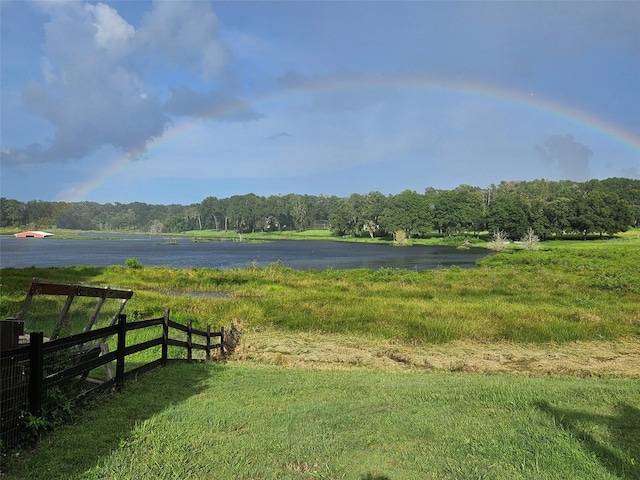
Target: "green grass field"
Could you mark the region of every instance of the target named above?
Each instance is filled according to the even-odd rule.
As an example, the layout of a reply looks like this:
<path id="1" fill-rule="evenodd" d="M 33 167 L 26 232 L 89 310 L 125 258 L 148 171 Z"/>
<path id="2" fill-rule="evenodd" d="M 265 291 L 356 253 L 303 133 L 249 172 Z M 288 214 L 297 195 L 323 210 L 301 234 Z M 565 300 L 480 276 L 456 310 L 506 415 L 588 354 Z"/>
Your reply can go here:
<path id="1" fill-rule="evenodd" d="M 124 392 L 81 413 L 74 424 L 47 436 L 32 455 L 10 459 L 11 478 L 20 479 L 257 479 L 459 479 L 480 478 L 503 479 L 636 479 L 640 474 L 640 382 L 629 380 L 585 380 L 444 374 L 398 373 L 364 370 L 308 370 L 288 368 L 203 364 L 170 366 L 147 375 L 140 382 L 127 384 Z"/>
<path id="2" fill-rule="evenodd" d="M 394 269 L 311 272 L 297 272 L 279 265 L 223 271 L 156 268 L 94 267 L 1 270 L 0 314 L 9 317 L 19 310 L 31 278 L 135 289 L 126 312 L 131 320 L 158 317 L 168 307 L 177 321 L 193 319 L 196 326 L 239 324 L 243 330 L 239 351 L 225 364 L 173 365 L 126 384 L 124 392 L 79 412 L 74 424 L 47 435 L 34 450 L 2 458 L 9 478 L 75 479 L 216 478 L 312 479 L 535 478 L 640 479 L 640 238 L 637 230 L 613 240 L 544 242 L 535 252 L 514 249 L 486 258 L 473 271 L 456 268 L 421 272 Z M 26 330 L 47 329 L 64 299 L 35 299 Z M 94 304 L 78 302 L 67 326 L 69 332 L 80 331 Z"/>

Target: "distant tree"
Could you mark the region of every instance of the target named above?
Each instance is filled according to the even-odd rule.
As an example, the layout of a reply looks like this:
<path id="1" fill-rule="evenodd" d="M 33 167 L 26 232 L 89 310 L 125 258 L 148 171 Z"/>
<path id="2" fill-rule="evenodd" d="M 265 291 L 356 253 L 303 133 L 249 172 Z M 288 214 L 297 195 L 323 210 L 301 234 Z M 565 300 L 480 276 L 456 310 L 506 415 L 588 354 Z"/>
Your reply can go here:
<path id="1" fill-rule="evenodd" d="M 543 214 L 546 232 L 550 235 L 562 235 L 563 233 L 571 228 L 571 220 L 573 213 L 573 202 L 571 199 L 564 197 L 560 197 L 546 202 L 543 206 Z"/>
<path id="2" fill-rule="evenodd" d="M 330 218 L 333 231 L 339 235 L 351 235 L 356 236 L 367 235 L 373 238 L 380 235 L 384 235 L 386 231 L 380 224 L 379 220 L 385 207 L 387 199 L 382 193 L 375 191 L 364 195 L 354 193 L 347 199 L 341 202 Z"/>
<path id="3" fill-rule="evenodd" d="M 333 196 L 325 195 L 321 195 L 316 197 L 314 203 L 313 220 L 325 221 L 329 220 L 331 215 L 337 208 L 341 200 L 340 198 L 334 195 Z"/>
<path id="4" fill-rule="evenodd" d="M 410 190 L 406 190 L 396 195 L 392 196 L 387 200 L 385 209 L 380 216 L 380 225 L 388 231 L 396 231 L 400 229 L 404 230 L 408 238 L 428 232 L 432 227 L 433 214 L 425 196 Z"/>
<path id="5" fill-rule="evenodd" d="M 608 199 L 611 216 L 606 218 L 603 227 L 603 232 L 611 235 L 620 232 L 624 232 L 634 225 L 636 220 L 635 215 L 636 208 L 626 200 L 619 198 L 616 194 L 610 193 Z"/>
<path id="6" fill-rule="evenodd" d="M 156 234 L 163 233 L 165 228 L 163 223 L 156 219 L 152 221 L 152 222 L 149 229 L 150 233 Z"/>
<path id="7" fill-rule="evenodd" d="M 185 210 L 185 215 L 189 223 L 189 224 L 194 223 L 196 227 L 200 230 L 202 230 L 202 222 L 200 210 L 199 205 L 189 205 Z"/>
<path id="8" fill-rule="evenodd" d="M 290 200 L 290 216 L 293 224 L 292 228 L 299 231 L 306 229 L 310 225 L 308 216 L 309 210 L 305 196 L 299 195 L 291 195 Z"/>
<path id="9" fill-rule="evenodd" d="M 164 206 L 148 204 L 140 202 L 134 202 L 126 205 L 130 221 L 129 228 L 139 230 L 146 231 L 153 220 L 164 216 Z"/>
<path id="10" fill-rule="evenodd" d="M 189 224 L 187 218 L 181 213 L 172 213 L 168 215 L 163 223 L 165 232 L 181 232 L 189 230 Z"/>
<path id="11" fill-rule="evenodd" d="M 512 239 L 521 239 L 526 233 L 530 224 L 530 219 L 529 204 L 524 196 L 515 194 L 507 194 L 501 193 L 494 198 L 488 211 L 488 218 L 487 222 L 490 230 L 497 232 L 503 232 L 508 237 Z"/>
<path id="12" fill-rule="evenodd" d="M 255 231 L 257 221 L 262 210 L 261 205 L 264 199 L 254 194 L 247 194 L 245 195 L 238 195 L 230 197 L 227 210 L 230 226 L 238 233 L 247 233 Z"/>
<path id="13" fill-rule="evenodd" d="M 632 225 L 634 218 L 633 207 L 626 201 L 621 199 L 615 194 L 596 189 L 589 191 L 585 194 L 579 197 L 574 201 L 573 216 L 570 220 L 572 229 L 582 234 L 585 238 L 589 233 L 608 234 L 614 234 L 622 231 L 626 231 Z"/>
<path id="14" fill-rule="evenodd" d="M 479 188 L 466 185 L 462 185 L 451 191 L 428 192 L 429 204 L 433 211 L 433 221 L 435 228 L 444 234 L 449 235 L 453 233 L 470 232 L 477 233 L 483 222 L 483 199 L 482 192 Z"/>
<path id="15" fill-rule="evenodd" d="M 363 196 L 362 214 L 363 222 L 363 227 L 372 239 L 377 236 L 384 236 L 387 232 L 380 224 L 380 217 L 387 203 L 387 197 L 378 191 L 372 191 Z"/>
<path id="16" fill-rule="evenodd" d="M 6 227 L 13 226 L 18 227 L 26 224 L 26 206 L 21 202 L 15 200 L 2 197 L 0 200 L 0 227 Z"/>
<path id="17" fill-rule="evenodd" d="M 44 229 L 54 227 L 81 229 L 112 229 L 146 231 L 157 229 L 160 221 L 166 231 L 181 231 L 206 228 L 219 230 L 233 228 L 241 232 L 311 228 L 316 221 L 329 221 L 333 231 L 341 235 L 370 236 L 385 236 L 401 228 L 408 237 L 427 233 L 434 227 L 444 234 L 467 232 L 477 233 L 481 230 L 503 231 L 512 238 L 522 238 L 530 226 L 543 239 L 566 232 L 612 234 L 640 224 L 640 180 L 620 178 L 583 182 L 536 180 L 526 182 L 504 181 L 483 189 L 463 184 L 453 190 L 426 189 L 423 196 L 410 190 L 386 197 L 378 191 L 364 195 L 354 194 L 347 198 L 290 194 L 264 198 L 253 194 L 239 195 L 221 199 L 209 196 L 197 205 L 154 205 L 142 203 L 49 202 L 33 200 L 26 203 L 0 197 L 0 226 Z"/>
<path id="18" fill-rule="evenodd" d="M 431 197 L 431 201 L 429 205 L 433 212 L 434 226 L 439 232 L 446 235 L 450 235 L 455 231 L 460 231 L 462 222 L 461 219 L 461 214 L 457 200 L 456 194 L 452 191 L 440 191 Z"/>
<path id="19" fill-rule="evenodd" d="M 539 237 L 546 238 L 550 237 L 552 234 L 551 230 L 547 226 L 547 222 L 544 213 L 544 207 L 547 202 L 541 198 L 529 199 L 529 212 L 530 228 L 534 230 Z"/>
<path id="20" fill-rule="evenodd" d="M 289 215 L 289 210 L 287 198 L 281 195 L 275 195 L 266 198 L 263 204 L 261 227 L 264 231 L 280 231 L 293 223 Z"/>
<path id="21" fill-rule="evenodd" d="M 204 199 L 199 206 L 200 215 L 205 228 L 210 229 L 221 230 L 221 226 L 223 225 L 224 213 L 223 204 L 218 198 L 210 196 Z"/>
<path id="22" fill-rule="evenodd" d="M 497 188 L 495 184 L 492 184 L 484 190 L 482 191 L 483 197 L 483 212 L 486 212 L 492 202 L 493 199 L 497 193 Z"/>
<path id="23" fill-rule="evenodd" d="M 359 221 L 355 206 L 352 200 L 353 195 L 347 199 L 341 199 L 335 210 L 330 216 L 330 222 L 332 231 L 337 235 L 342 236 L 348 235 L 357 236 L 361 229 L 361 224 Z"/>
<path id="24" fill-rule="evenodd" d="M 101 219 L 103 216 L 104 206 L 94 202 L 79 202 L 68 204 L 62 213 L 58 217 L 56 223 L 59 228 L 64 228 L 82 230 L 87 230 L 100 229 L 101 223 Z"/>
<path id="25" fill-rule="evenodd" d="M 26 217 L 26 223 L 34 228 L 45 228 L 55 226 L 58 218 L 62 215 L 66 208 L 66 204 L 62 202 L 49 202 L 38 200 L 28 201 L 25 208 Z"/>
<path id="26" fill-rule="evenodd" d="M 640 226 L 640 179 L 620 178 L 615 177 L 599 181 L 588 182 L 593 189 L 597 188 L 616 195 L 621 199 L 629 203 L 633 209 L 633 220 L 631 226 L 638 227 Z"/>

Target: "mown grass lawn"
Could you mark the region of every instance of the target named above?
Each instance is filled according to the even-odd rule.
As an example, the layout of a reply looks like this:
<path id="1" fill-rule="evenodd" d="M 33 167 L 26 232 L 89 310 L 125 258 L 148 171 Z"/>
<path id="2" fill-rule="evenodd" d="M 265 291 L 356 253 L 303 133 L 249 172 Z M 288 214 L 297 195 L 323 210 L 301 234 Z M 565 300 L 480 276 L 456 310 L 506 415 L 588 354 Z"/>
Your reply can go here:
<path id="1" fill-rule="evenodd" d="M 640 478 L 640 380 L 583 380 L 567 378 L 525 378 L 460 374 L 396 373 L 366 370 L 311 370 L 231 364 L 171 365 L 126 385 L 124 392 L 83 411 L 74 425 L 62 428 L 46 437 L 32 454 L 9 460 L 9 478 L 22 479 L 315 479 L 458 479 L 479 478 L 502 479 L 633 479 Z"/>

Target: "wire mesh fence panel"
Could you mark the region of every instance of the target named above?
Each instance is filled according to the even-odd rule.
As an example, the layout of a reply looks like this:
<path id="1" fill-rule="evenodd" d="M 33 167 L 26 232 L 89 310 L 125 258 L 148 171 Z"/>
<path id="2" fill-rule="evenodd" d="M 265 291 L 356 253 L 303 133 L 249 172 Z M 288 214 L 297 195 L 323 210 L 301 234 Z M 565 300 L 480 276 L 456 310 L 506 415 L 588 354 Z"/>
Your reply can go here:
<path id="1" fill-rule="evenodd" d="M 46 429 L 72 420 L 78 399 L 103 388 L 122 388 L 126 374 L 134 375 L 164 364 L 164 359 L 181 360 L 205 360 L 218 356 L 222 331 L 214 333 L 209 326 L 206 331 L 192 328 L 190 321 L 185 325 L 169 320 L 168 313 L 165 317 L 126 323 L 126 315 L 121 315 L 117 325 L 71 335 L 63 335 L 56 340 L 47 339 L 41 331 L 19 337 L 30 343 L 18 348 L 0 350 L 0 448 L 12 448 L 20 442 L 22 433 L 29 430 L 29 419 L 34 418 L 46 423 Z M 211 356 L 207 356 L 206 346 L 210 346 Z M 163 356 L 166 348 L 169 355 Z M 5 326 L 14 326 L 7 322 Z"/>
<path id="2" fill-rule="evenodd" d="M 11 448 L 18 444 L 22 429 L 24 413 L 28 410 L 29 376 L 29 350 L 24 348 L 16 351 L 22 352 L 14 355 L 0 357 L 0 439 L 4 447 Z"/>
<path id="3" fill-rule="evenodd" d="M 75 297 L 67 312 L 63 312 L 67 297 L 44 295 L 36 295 L 32 299 L 27 313 L 24 318 L 26 332 L 35 331 L 42 331 L 46 337 L 52 337 L 57 326 L 56 337 L 64 337 L 86 331 L 87 327 L 96 328 L 104 327 L 112 324 L 121 302 L 119 299 L 98 299 L 90 297 Z M 97 308 L 100 301 L 100 309 Z"/>
<path id="4" fill-rule="evenodd" d="M 68 373 L 69 369 L 77 366 L 92 358 L 97 358 L 101 353 L 99 347 L 93 346 L 86 348 L 82 345 L 53 348 L 49 350 L 46 346 L 43 358 L 43 382 L 45 387 L 42 397 L 42 417 L 55 426 L 73 420 L 76 401 L 82 394 L 91 388 L 91 384 L 85 381 L 88 371 L 84 371 L 72 375 Z"/>
<path id="5" fill-rule="evenodd" d="M 61 387 L 71 382 L 71 380 L 60 374 L 70 368 L 82 362 L 90 354 L 90 351 L 81 349 L 76 345 L 71 347 L 61 347 L 53 349 L 46 349 L 43 358 L 43 377 L 47 388 Z M 96 357 L 101 352 L 93 348 Z"/>

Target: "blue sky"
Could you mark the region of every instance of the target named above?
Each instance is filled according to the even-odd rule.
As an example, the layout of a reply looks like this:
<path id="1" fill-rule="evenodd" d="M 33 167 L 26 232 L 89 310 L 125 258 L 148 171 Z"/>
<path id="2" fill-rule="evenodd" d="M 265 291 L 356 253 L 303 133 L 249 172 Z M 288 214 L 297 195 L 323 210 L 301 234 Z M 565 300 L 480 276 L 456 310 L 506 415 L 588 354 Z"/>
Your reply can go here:
<path id="1" fill-rule="evenodd" d="M 147 1 L 67 2 L 1 1 L 1 195 L 7 199 L 196 204 L 208 196 L 223 198 L 252 192 L 263 196 L 292 193 L 341 196 L 376 191 L 391 195 L 407 189 L 423 192 L 426 187 L 451 189 L 463 183 L 483 187 L 505 180 L 577 180 L 613 177 L 640 178 L 640 2 L 269 2 Z"/>

